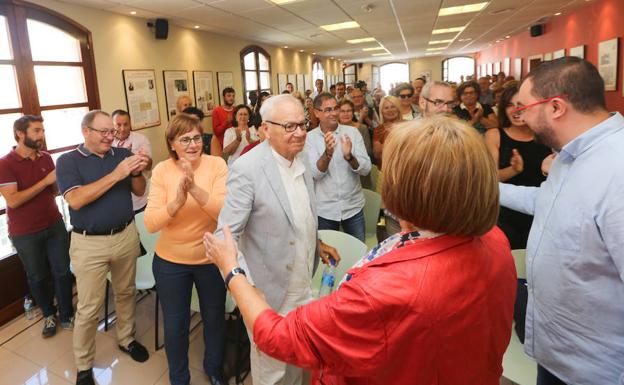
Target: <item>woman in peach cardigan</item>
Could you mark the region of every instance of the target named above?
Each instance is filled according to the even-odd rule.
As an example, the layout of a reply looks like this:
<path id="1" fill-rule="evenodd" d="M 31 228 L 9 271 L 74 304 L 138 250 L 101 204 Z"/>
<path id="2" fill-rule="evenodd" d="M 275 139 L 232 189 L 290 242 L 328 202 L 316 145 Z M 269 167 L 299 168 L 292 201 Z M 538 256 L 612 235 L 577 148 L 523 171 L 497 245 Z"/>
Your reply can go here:
<path id="1" fill-rule="evenodd" d="M 158 164 L 153 170 L 150 193 L 144 219 L 148 232 L 162 232 L 155 247 L 153 270 L 164 318 L 165 349 L 169 366 L 169 376 L 171 385 L 187 385 L 190 381 L 188 358 L 191 294 L 193 285 L 197 288 L 203 325 L 205 348 L 203 366 L 213 385 L 222 384 L 221 371 L 225 331 L 224 326 L 225 290 L 223 280 L 216 266 L 210 263 L 203 252 L 202 233 L 215 231 L 219 213 L 223 205 L 226 190 L 227 166 L 222 158 L 202 154 L 202 128 L 199 120 L 194 116 L 182 113 L 172 118 L 166 131 L 166 140 L 170 158 Z"/>

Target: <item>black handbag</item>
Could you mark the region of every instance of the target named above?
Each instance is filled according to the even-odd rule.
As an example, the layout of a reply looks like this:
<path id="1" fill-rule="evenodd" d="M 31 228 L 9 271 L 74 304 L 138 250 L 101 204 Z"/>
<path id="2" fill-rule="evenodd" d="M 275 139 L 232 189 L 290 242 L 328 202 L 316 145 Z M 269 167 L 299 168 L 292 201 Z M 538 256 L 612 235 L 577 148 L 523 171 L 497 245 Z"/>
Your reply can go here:
<path id="1" fill-rule="evenodd" d="M 248 337 L 246 328 L 242 317 L 238 308 L 235 308 L 232 312 L 226 314 L 226 330 L 224 351 L 223 358 L 223 372 L 224 378 L 228 383 L 231 378 L 235 378 L 236 384 L 242 384 L 250 372 L 250 341 Z"/>

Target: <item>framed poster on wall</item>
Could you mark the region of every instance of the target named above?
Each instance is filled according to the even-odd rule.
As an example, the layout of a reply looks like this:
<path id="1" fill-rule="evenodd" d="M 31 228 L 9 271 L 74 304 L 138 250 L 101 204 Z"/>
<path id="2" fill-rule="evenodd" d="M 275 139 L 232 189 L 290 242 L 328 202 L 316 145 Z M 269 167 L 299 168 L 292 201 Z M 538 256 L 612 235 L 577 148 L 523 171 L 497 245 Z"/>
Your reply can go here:
<path id="1" fill-rule="evenodd" d="M 156 86 L 155 69 L 148 69 L 146 70 L 122 70 L 122 74 L 126 99 L 127 109 L 131 117 L 131 122 L 133 129 L 141 129 L 160 125 L 161 123 Z"/>
<path id="2" fill-rule="evenodd" d="M 293 88 L 296 89 L 297 89 L 297 83 L 296 74 L 288 74 L 287 76 L 287 80 L 288 82 L 293 84 Z"/>
<path id="3" fill-rule="evenodd" d="M 176 101 L 181 96 L 190 96 L 187 71 L 183 70 L 163 70 L 163 78 L 165 86 L 165 94 L 168 116 L 169 119 L 176 114 Z"/>
<path id="4" fill-rule="evenodd" d="M 561 58 L 565 56 L 565 49 L 559 49 L 561 50 L 554 51 L 553 54 L 553 60 Z"/>
<path id="5" fill-rule="evenodd" d="M 233 88 L 234 86 L 233 77 L 233 73 L 228 71 L 224 71 L 226 72 L 217 72 L 217 82 L 218 88 L 219 104 L 221 104 L 222 93 L 225 88 L 229 87 Z"/>
<path id="6" fill-rule="evenodd" d="M 304 79 L 304 75 L 302 74 L 298 74 L 296 75 L 297 79 L 297 86 L 295 89 L 301 93 L 303 96 L 305 93 L 305 88 Z"/>
<path id="7" fill-rule="evenodd" d="M 503 63 L 503 69 L 502 69 L 506 76 L 510 76 L 510 72 L 511 68 L 510 69 L 511 61 L 509 57 L 505 57 Z"/>
<path id="8" fill-rule="evenodd" d="M 604 81 L 605 85 L 605 91 L 612 91 L 616 90 L 618 58 L 618 37 L 607 41 L 600 42 L 598 46 L 598 70 Z"/>
<path id="9" fill-rule="evenodd" d="M 500 71 L 500 62 L 498 61 L 494 63 L 493 67 L 493 71 L 492 75 L 498 75 L 498 74 Z"/>
<path id="10" fill-rule="evenodd" d="M 213 71 L 193 71 L 193 81 L 196 107 L 202 111 L 205 116 L 211 116 L 214 108 L 214 102 L 213 75 Z"/>
<path id="11" fill-rule="evenodd" d="M 304 74 L 304 85 L 305 90 L 312 90 L 312 86 L 311 75 L 309 74 Z"/>
<path id="12" fill-rule="evenodd" d="M 583 59 L 585 55 L 585 47 L 584 45 L 580 45 L 569 49 L 569 56 L 573 56 L 578 57 Z"/>
<path id="13" fill-rule="evenodd" d="M 550 51 L 549 53 L 545 53 L 543 56 L 542 62 L 543 61 L 551 61 L 553 57 L 552 53 Z"/>
<path id="14" fill-rule="evenodd" d="M 278 85 L 278 93 L 280 93 L 280 94 L 284 91 L 286 87 L 287 79 L 286 74 L 277 73 Z"/>
<path id="15" fill-rule="evenodd" d="M 515 58 L 514 65 L 514 76 L 516 80 L 521 80 L 522 76 L 522 58 Z"/>

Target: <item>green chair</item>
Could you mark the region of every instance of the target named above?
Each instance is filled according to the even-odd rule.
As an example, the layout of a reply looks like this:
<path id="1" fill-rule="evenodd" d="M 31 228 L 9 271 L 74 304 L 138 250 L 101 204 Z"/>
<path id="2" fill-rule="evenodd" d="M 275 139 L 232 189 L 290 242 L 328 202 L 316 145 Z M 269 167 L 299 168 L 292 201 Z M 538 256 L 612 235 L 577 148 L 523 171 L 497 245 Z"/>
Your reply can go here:
<path id="1" fill-rule="evenodd" d="M 512 250 L 512 254 L 514 258 L 515 266 L 516 266 L 517 274 L 518 279 L 526 279 L 526 249 L 515 249 L 517 250 Z"/>
<path id="2" fill-rule="evenodd" d="M 379 178 L 379 170 L 377 166 L 372 164 L 370 173 L 371 181 L 371 190 L 376 191 L 377 191 L 378 182 Z"/>
<path id="3" fill-rule="evenodd" d="M 365 243 L 368 249 L 371 249 L 379 243 L 377 237 L 377 227 L 381 205 L 381 196 L 377 192 L 366 189 L 362 189 L 365 199 L 364 213 L 365 221 Z"/>
<path id="4" fill-rule="evenodd" d="M 351 235 L 342 232 L 331 230 L 318 230 L 319 238 L 325 243 L 335 248 L 338 252 L 341 258 L 340 262 L 336 268 L 336 285 L 350 268 L 366 254 L 367 250 L 366 244 Z M 313 295 L 317 298 L 320 286 L 323 270 L 325 265 L 321 263 L 318 268 L 312 280 Z"/>

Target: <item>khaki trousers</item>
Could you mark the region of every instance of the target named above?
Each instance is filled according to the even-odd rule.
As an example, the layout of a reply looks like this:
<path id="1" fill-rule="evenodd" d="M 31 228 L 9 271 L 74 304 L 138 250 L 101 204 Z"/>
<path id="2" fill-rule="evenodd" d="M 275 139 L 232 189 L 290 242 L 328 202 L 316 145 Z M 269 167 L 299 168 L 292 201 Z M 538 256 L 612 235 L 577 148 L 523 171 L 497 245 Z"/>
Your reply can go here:
<path id="1" fill-rule="evenodd" d="M 98 320 L 105 296 L 107 273 L 111 271 L 111 281 L 114 294 L 117 317 L 117 336 L 119 345 L 126 346 L 134 340 L 135 328 L 135 298 L 136 260 L 139 255 L 139 240 L 137 230 L 133 221 L 124 231 L 113 235 L 97 236 L 83 235 L 75 232 L 71 234 L 70 255 L 74 273 L 76 277 L 78 302 L 73 335 L 73 344 L 76 367 L 79 371 L 92 368 L 95 355 L 95 339 Z"/>

